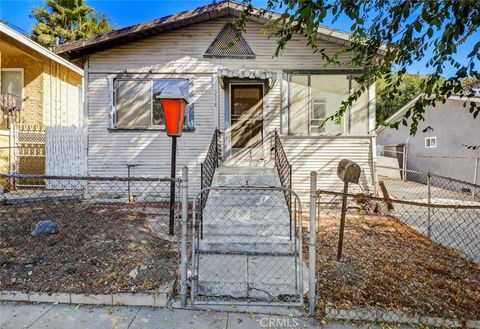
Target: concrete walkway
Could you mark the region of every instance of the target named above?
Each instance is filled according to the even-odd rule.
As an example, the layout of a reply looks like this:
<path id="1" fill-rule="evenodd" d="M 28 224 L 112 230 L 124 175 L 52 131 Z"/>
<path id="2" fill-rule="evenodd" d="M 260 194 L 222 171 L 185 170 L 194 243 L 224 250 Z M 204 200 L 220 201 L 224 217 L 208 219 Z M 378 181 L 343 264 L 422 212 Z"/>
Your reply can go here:
<path id="1" fill-rule="evenodd" d="M 104 329 L 113 328 L 131 328 L 200 329 L 229 329 L 280 328 L 306 328 L 347 329 L 362 328 L 362 326 L 334 322 L 327 325 L 321 325 L 318 321 L 304 317 L 290 316 L 272 316 L 263 314 L 205 311 L 138 307 L 114 306 L 88 306 L 65 304 L 50 304 L 46 303 L 32 304 L 9 302 L 1 302 L 0 307 L 0 328 L 5 329 L 16 328 L 42 328 L 57 329 L 72 328 L 79 329 L 90 328 L 95 329 L 100 328 Z M 375 325 L 368 328 L 381 328 Z"/>

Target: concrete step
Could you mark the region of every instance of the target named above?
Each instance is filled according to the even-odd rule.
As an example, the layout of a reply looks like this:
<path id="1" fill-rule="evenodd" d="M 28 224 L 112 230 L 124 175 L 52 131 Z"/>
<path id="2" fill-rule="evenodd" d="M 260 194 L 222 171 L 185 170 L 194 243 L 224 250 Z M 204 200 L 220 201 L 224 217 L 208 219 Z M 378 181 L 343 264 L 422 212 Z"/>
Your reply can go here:
<path id="1" fill-rule="evenodd" d="M 286 255 L 293 254 L 295 247 L 294 240 L 290 240 L 289 234 L 277 235 L 268 234 L 264 236 L 260 235 L 251 236 L 237 235 L 206 235 L 204 230 L 204 237 L 199 241 L 199 252 L 204 253 L 218 253 L 223 254 L 227 253 L 256 254 L 277 254 Z"/>
<path id="2" fill-rule="evenodd" d="M 263 209 L 258 209 L 262 207 L 253 207 L 248 204 L 236 204 L 233 206 L 226 204 L 213 204 L 208 202 L 203 213 L 203 222 L 205 223 L 210 222 L 215 223 L 217 222 L 222 223 L 233 218 L 240 220 L 247 221 L 251 223 L 258 221 L 279 220 L 290 220 L 290 213 L 287 207 L 263 207 Z"/>
<path id="3" fill-rule="evenodd" d="M 253 298 L 263 300 L 271 300 L 277 297 L 295 296 L 301 291 L 305 291 L 306 285 L 301 279 L 299 270 L 303 267 L 304 279 L 307 272 L 305 264 L 299 262 L 295 256 L 259 256 L 237 255 L 199 255 L 199 271 L 198 282 L 197 286 L 199 295 L 206 296 L 228 296 L 238 298 Z"/>
<path id="4" fill-rule="evenodd" d="M 253 236 L 257 235 L 261 236 L 272 235 L 290 235 L 290 222 L 282 220 L 257 221 L 253 222 L 249 221 L 231 220 L 233 221 L 217 222 L 203 222 L 203 229 L 204 235 L 248 235 Z"/>
<path id="5" fill-rule="evenodd" d="M 272 175 L 219 175 L 214 178 L 212 182 L 212 186 L 242 186 L 249 185 L 247 186 L 268 187 L 273 187 L 271 186 L 279 187 L 281 186 L 278 176 Z"/>
<path id="6" fill-rule="evenodd" d="M 216 207 L 214 208 L 223 207 L 241 207 L 248 206 L 258 208 L 259 206 L 267 209 L 277 207 L 281 207 L 288 211 L 284 194 L 281 192 L 274 192 L 274 194 L 265 194 L 257 193 L 245 194 L 241 195 L 230 193 L 228 191 L 224 194 L 218 195 L 213 194 L 208 196 L 206 207 Z"/>

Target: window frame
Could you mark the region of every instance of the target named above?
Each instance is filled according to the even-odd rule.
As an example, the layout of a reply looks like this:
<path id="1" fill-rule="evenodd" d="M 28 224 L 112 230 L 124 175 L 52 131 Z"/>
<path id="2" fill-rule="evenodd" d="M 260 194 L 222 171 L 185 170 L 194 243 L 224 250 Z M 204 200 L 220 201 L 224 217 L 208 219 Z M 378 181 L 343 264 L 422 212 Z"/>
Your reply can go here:
<path id="1" fill-rule="evenodd" d="M 0 86 L 1 84 L 1 72 L 20 72 L 22 84 L 21 93 L 21 95 L 18 95 L 20 99 L 20 111 L 19 115 L 21 116 L 24 109 L 25 89 L 25 78 L 24 69 L 23 67 L 19 67 L 17 68 L 0 68 Z M 10 121 L 8 117 L 8 116 L 2 114 L 4 120 L 6 120 L 6 125 L 7 129 L 10 129 L 11 122 Z"/>
<path id="2" fill-rule="evenodd" d="M 326 121 L 326 117 L 324 118 L 314 118 L 315 107 L 316 103 L 319 104 L 317 103 L 324 105 L 324 110 L 326 115 L 327 104 L 327 100 L 326 98 L 322 96 L 323 97 L 313 97 L 311 106 L 309 108 L 309 120 L 308 125 L 309 129 L 309 133 L 311 136 L 311 128 L 314 127 L 319 128 L 322 126 L 312 125 L 312 120 L 320 121 L 323 123 L 327 122 Z M 323 132 L 315 133 L 315 135 L 320 134 L 325 134 L 326 132 L 327 131 Z M 318 98 L 322 100 L 322 102 L 315 101 L 315 98 Z"/>
<path id="3" fill-rule="evenodd" d="M 112 107 L 111 126 L 110 130 L 145 131 L 165 131 L 166 129 L 165 124 L 162 125 L 154 124 L 153 115 L 154 106 L 153 93 L 154 81 L 159 80 L 181 80 L 186 82 L 188 86 L 189 99 L 193 98 L 191 86 L 192 86 L 193 78 L 189 77 L 144 77 L 123 75 L 121 76 L 112 77 Z M 145 127 L 117 127 L 117 94 L 116 85 L 117 81 L 150 81 L 150 125 Z M 194 118 L 191 127 L 188 126 L 189 121 L 187 116 L 189 115 L 187 107 L 187 111 L 185 114 L 185 120 L 186 124 L 183 129 L 184 132 L 193 132 L 195 129 Z M 192 106 L 192 112 L 193 110 L 193 103 L 190 99 L 188 106 Z"/>
<path id="4" fill-rule="evenodd" d="M 325 132 L 315 133 L 311 133 L 310 120 L 310 113 L 314 103 L 310 101 L 308 102 L 309 118 L 307 125 L 307 132 L 304 134 L 292 133 L 290 123 L 291 125 L 290 114 L 292 101 L 291 94 L 292 87 L 291 86 L 291 78 L 295 75 L 304 75 L 308 76 L 308 98 L 311 99 L 312 92 L 311 91 L 311 76 L 316 75 L 320 76 L 325 75 L 334 75 L 345 76 L 348 81 L 348 88 L 349 92 L 348 95 L 350 95 L 354 92 L 352 87 L 354 78 L 361 75 L 361 70 L 342 69 L 334 70 L 286 70 L 283 72 L 287 75 L 286 82 L 287 83 L 286 90 L 287 96 L 286 94 L 287 103 L 285 116 L 287 121 L 286 128 L 286 136 L 334 136 L 350 134 L 351 107 L 343 114 L 341 126 L 342 126 L 341 132 L 337 133 Z M 281 127 L 285 124 L 281 121 Z M 281 118 L 283 118 L 283 114 L 282 112 Z M 367 89 L 366 93 L 369 93 Z"/>
<path id="5" fill-rule="evenodd" d="M 435 136 L 428 136 L 430 137 L 425 137 L 425 148 L 436 148 L 437 146 L 437 137 Z M 434 141 L 434 146 L 432 146 L 432 141 Z"/>

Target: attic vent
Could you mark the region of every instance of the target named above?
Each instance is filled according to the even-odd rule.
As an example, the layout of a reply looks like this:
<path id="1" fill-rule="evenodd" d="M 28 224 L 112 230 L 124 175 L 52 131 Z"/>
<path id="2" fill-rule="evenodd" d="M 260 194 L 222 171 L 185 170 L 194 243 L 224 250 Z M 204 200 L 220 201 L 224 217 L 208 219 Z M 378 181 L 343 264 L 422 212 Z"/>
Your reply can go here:
<path id="1" fill-rule="evenodd" d="M 238 35 L 238 31 L 234 25 L 228 22 L 220 32 L 204 54 L 204 57 L 217 58 L 255 58 L 255 55 L 243 36 Z"/>

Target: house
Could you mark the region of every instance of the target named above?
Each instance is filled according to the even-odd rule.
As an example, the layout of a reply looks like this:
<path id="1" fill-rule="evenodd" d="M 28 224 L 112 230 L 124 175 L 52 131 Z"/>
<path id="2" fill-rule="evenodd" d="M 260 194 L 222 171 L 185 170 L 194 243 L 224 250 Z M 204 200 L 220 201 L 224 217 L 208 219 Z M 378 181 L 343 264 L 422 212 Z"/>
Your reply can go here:
<path id="1" fill-rule="evenodd" d="M 377 144 L 381 153 L 388 157 L 397 157 L 401 168 L 432 173 L 438 175 L 449 177 L 468 182 L 479 183 L 478 170 L 480 155 L 480 149 L 475 149 L 467 146 L 478 146 L 480 142 L 480 124 L 464 105 L 466 99 L 458 96 L 450 96 L 444 104 L 439 103 L 434 107 L 427 107 L 424 114 L 424 121 L 420 122 L 415 136 L 410 136 L 410 127 L 400 125 L 398 130 L 384 126 L 377 128 Z M 391 123 L 401 120 L 407 110 L 415 103 L 419 95 L 386 120 Z M 468 99 L 469 102 L 480 102 L 480 93 Z"/>
<path id="2" fill-rule="evenodd" d="M 82 93 L 83 70 L 28 38 L 5 24 L 0 23 L 0 59 L 1 77 L 0 82 L 1 92 L 0 131 L 0 172 L 26 174 L 48 174 L 61 175 L 82 173 L 84 160 L 82 156 L 85 143 L 83 136 Z M 16 180 L 15 185 L 19 187 L 23 185 L 42 185 L 42 182 L 31 180 Z M 8 113 L 9 108 L 15 108 L 15 113 Z"/>
<path id="3" fill-rule="evenodd" d="M 246 32 L 238 39 L 235 21 L 243 11 L 243 6 L 231 1 L 224 1 L 141 24 L 121 29 L 96 37 L 58 46 L 56 53 L 84 66 L 85 78 L 85 99 L 88 118 L 88 175 L 126 176 L 128 163 L 137 165 L 132 170 L 132 175 L 169 176 L 171 142 L 165 133 L 162 111 L 156 97 L 167 86 L 178 85 L 189 98 L 186 128 L 178 142 L 177 168 L 187 165 L 190 170 L 190 197 L 194 196 L 200 189 L 200 165 L 204 160 L 216 128 L 223 132 L 222 156 L 227 162 L 240 154 L 262 160 L 270 157 L 270 132 L 276 129 L 280 134 L 282 144 L 293 171 L 293 190 L 308 196 L 310 170 L 319 170 L 319 188 L 338 189 L 343 185 L 336 175 L 337 162 L 346 157 L 357 162 L 363 169 L 361 183 L 366 191 L 373 191 L 373 163 L 375 148 L 375 135 L 371 133 L 375 126 L 375 86 L 373 85 L 350 110 L 339 125 L 329 121 L 322 127 L 326 118 L 337 111 L 341 103 L 355 87 L 354 76 L 360 71 L 350 66 L 348 55 L 343 56 L 341 67 L 324 69 L 322 56 L 313 53 L 302 36 L 294 36 L 280 56 L 273 57 L 277 42 L 265 34 L 263 28 L 279 15 L 257 10 L 248 20 Z M 336 53 L 349 39 L 349 34 L 322 27 L 319 31 L 319 43 L 331 54 Z"/>

